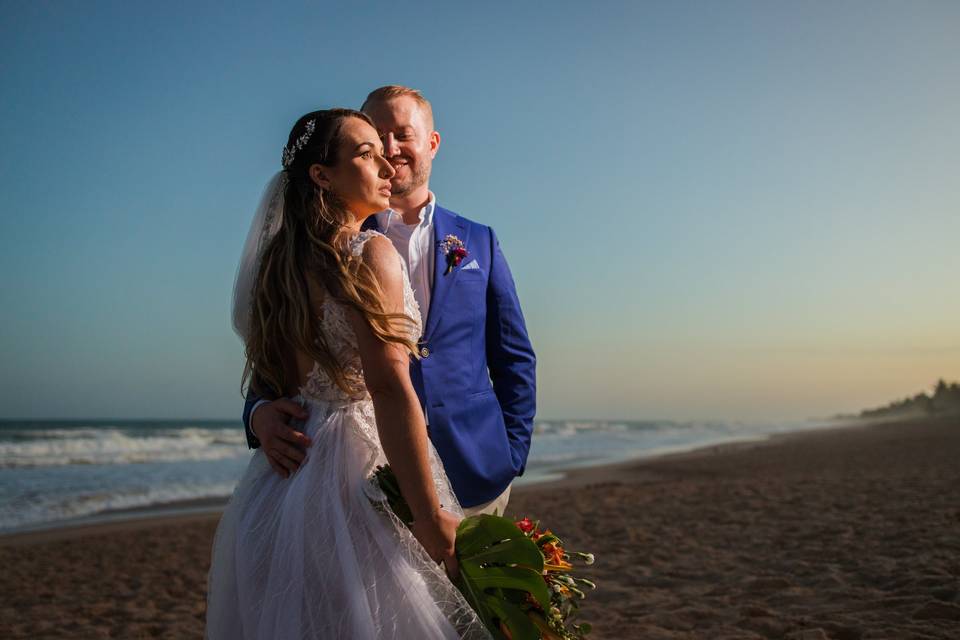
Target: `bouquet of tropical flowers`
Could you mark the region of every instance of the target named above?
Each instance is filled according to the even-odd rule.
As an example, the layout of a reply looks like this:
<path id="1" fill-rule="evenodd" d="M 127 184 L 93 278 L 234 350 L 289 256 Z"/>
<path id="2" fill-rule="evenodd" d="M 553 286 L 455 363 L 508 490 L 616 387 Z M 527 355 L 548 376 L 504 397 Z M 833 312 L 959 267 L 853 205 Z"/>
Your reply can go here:
<path id="1" fill-rule="evenodd" d="M 573 561 L 593 564 L 593 554 L 566 551 L 561 540 L 549 530 L 541 530 L 538 523 L 526 518 L 516 522 L 500 516 L 480 515 L 464 519 L 458 527 L 455 546 L 461 573 L 455 584 L 497 640 L 582 640 L 590 630 L 590 624 L 573 624 L 584 590 L 597 588 L 592 581 L 573 575 Z M 388 465 L 377 468 L 373 479 L 386 496 L 390 508 L 399 519 L 409 526 L 414 518 L 401 494 L 396 477 Z"/>

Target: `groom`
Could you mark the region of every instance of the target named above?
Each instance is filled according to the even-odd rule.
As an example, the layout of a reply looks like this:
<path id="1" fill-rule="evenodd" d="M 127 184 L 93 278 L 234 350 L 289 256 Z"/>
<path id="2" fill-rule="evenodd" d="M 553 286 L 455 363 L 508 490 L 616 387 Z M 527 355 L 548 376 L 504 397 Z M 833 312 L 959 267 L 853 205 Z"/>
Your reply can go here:
<path id="1" fill-rule="evenodd" d="M 385 154 L 395 170 L 389 209 L 369 218 L 364 226 L 386 234 L 407 264 L 411 282 L 425 325 L 419 345 L 421 359 L 411 362 L 411 379 L 425 412 L 428 432 L 466 514 L 504 512 L 513 479 L 523 473 L 529 449 L 535 411 L 535 357 L 525 325 L 511 273 L 493 230 L 439 206 L 428 182 L 441 137 L 435 130 L 431 105 L 419 91 L 401 86 L 385 86 L 371 92 L 361 108 L 374 122 L 383 141 Z M 284 476 L 299 468 L 310 439 L 287 425 L 291 417 L 305 417 L 301 408 L 286 398 L 270 402 L 248 397 L 243 416 L 250 447 L 263 446 L 273 467 Z M 466 252 L 453 250 L 459 243 Z"/>

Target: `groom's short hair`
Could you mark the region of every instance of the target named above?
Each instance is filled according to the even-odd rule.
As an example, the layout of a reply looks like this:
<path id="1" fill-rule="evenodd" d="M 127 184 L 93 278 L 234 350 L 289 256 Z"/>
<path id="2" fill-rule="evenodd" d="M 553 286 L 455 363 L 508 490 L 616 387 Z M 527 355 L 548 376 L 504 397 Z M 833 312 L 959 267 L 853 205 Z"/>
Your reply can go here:
<path id="1" fill-rule="evenodd" d="M 423 109 L 427 116 L 430 129 L 434 128 L 434 121 L 431 103 L 424 97 L 421 91 L 412 88 L 399 85 L 387 85 L 378 88 L 370 92 L 361 107 L 361 111 L 365 112 L 368 105 L 372 102 L 383 101 L 404 96 L 408 96 L 414 99 Z"/>

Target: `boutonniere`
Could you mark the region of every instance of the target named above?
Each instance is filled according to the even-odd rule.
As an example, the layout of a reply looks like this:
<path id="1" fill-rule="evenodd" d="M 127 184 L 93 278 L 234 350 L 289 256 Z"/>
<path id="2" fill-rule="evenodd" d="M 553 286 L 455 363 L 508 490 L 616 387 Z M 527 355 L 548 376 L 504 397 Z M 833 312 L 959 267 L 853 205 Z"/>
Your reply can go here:
<path id="1" fill-rule="evenodd" d="M 445 276 L 450 273 L 452 269 L 460 265 L 462 261 L 469 253 L 460 239 L 454 235 L 447 235 L 440 245 L 442 251 L 446 257 L 447 267 L 444 273 Z"/>

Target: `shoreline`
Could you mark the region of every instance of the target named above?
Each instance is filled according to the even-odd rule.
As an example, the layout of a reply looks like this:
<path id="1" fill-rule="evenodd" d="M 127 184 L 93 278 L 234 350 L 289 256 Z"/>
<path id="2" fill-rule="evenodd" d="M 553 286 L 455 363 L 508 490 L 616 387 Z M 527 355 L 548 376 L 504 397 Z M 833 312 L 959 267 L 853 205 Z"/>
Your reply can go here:
<path id="1" fill-rule="evenodd" d="M 80 537 L 130 531 L 170 524 L 175 525 L 205 522 L 219 518 L 229 499 L 225 498 L 198 498 L 125 509 L 112 510 L 73 519 L 45 523 L 0 533 L 0 547 L 68 540 Z M 712 441 L 646 450 L 623 459 L 595 464 L 576 465 L 545 471 L 542 478 L 526 482 L 514 483 L 512 497 L 542 490 L 562 490 L 616 477 L 624 470 L 649 463 L 692 456 L 713 455 L 788 438 L 840 430 L 867 428 L 888 424 L 891 420 L 859 421 L 855 423 L 821 423 L 816 426 L 778 433 L 736 437 L 719 441 Z"/>
<path id="2" fill-rule="evenodd" d="M 564 480 L 517 488 L 505 514 L 513 518 L 527 516 L 558 533 L 568 550 L 595 553 L 595 565 L 577 566 L 576 573 L 599 584 L 582 605 L 580 619 L 593 624 L 592 640 L 635 638 L 670 640 L 867 640 L 873 638 L 956 638 L 960 615 L 960 417 L 786 433 L 758 442 L 733 443 L 624 463 L 571 471 Z M 203 638 L 205 625 L 207 576 L 218 512 L 127 521 L 0 539 L 0 625 L 6 638 Z"/>

